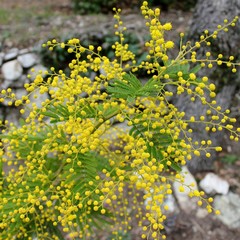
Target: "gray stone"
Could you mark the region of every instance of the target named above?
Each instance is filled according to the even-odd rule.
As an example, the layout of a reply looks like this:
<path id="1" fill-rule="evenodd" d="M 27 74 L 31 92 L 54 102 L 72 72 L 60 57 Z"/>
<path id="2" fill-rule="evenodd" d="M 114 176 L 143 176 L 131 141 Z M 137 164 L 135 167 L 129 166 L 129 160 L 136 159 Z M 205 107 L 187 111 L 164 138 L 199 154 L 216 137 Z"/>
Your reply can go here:
<path id="1" fill-rule="evenodd" d="M 27 54 L 19 55 L 17 58 L 18 62 L 19 61 L 23 68 L 29 68 L 36 64 L 38 60 L 37 61 L 37 57 L 36 54 L 32 53 L 25 53 Z"/>
<path id="2" fill-rule="evenodd" d="M 180 22 L 184 22 L 185 18 L 183 17 L 179 17 L 178 20 Z"/>
<path id="3" fill-rule="evenodd" d="M 20 89 L 13 89 L 13 90 L 14 95 L 15 93 L 16 99 L 20 99 L 23 97 L 21 96 L 27 95 L 27 91 L 23 88 L 18 88 Z M 16 109 L 11 107 L 11 109 L 8 105 L 8 101 L 7 100 L 2 103 L 2 104 L 7 107 L 7 109 L 11 110 L 6 112 L 8 113 L 5 115 L 9 115 L 13 110 L 13 115 L 11 115 L 11 118 L 15 119 L 14 114 L 16 114 L 15 110 Z M 19 113 L 17 109 L 17 116 L 21 115 Z M 14 107 L 14 104 L 13 105 Z"/>
<path id="4" fill-rule="evenodd" d="M 4 79 L 12 81 L 16 80 L 21 77 L 22 73 L 23 73 L 23 69 L 20 63 L 16 60 L 12 60 L 7 62 L 2 65 L 2 72 Z"/>
<path id="5" fill-rule="evenodd" d="M 225 180 L 216 175 L 217 174 L 211 173 L 209 173 L 200 181 L 199 186 L 208 194 L 212 194 L 216 193 L 221 194 L 227 194 L 229 189 L 229 183 Z"/>
<path id="6" fill-rule="evenodd" d="M 36 94 L 31 94 L 29 98 L 32 103 L 34 102 L 39 109 L 42 105 L 41 106 L 42 102 L 44 102 L 47 98 L 48 100 L 49 96 L 48 93 L 46 93 L 40 94 L 39 90 L 36 90 L 34 93 Z M 35 99 L 34 95 L 37 96 Z"/>
<path id="7" fill-rule="evenodd" d="M 30 79 L 31 80 L 33 81 L 39 73 L 40 70 L 42 72 L 42 76 L 44 77 L 47 75 L 43 73 L 48 70 L 47 69 L 47 68 L 40 64 L 38 64 L 33 67 L 34 68 L 34 72 L 31 71 L 31 68 L 28 72 L 28 74 L 31 76 Z"/>
<path id="8" fill-rule="evenodd" d="M 12 108 L 7 108 L 6 116 L 6 120 L 12 123 L 16 126 L 19 126 L 19 122 L 20 114 L 18 109 L 16 108 L 10 107 Z"/>
<path id="9" fill-rule="evenodd" d="M 27 95 L 28 92 L 23 88 L 19 88 L 21 89 L 16 89 L 14 92 L 16 96 L 17 99 L 21 99 L 23 97 L 21 96 Z"/>
<path id="10" fill-rule="evenodd" d="M 11 86 L 13 82 L 14 81 L 5 79 L 0 85 L 0 89 L 6 89 L 10 87 L 11 87 Z"/>
<path id="11" fill-rule="evenodd" d="M 30 82 L 26 75 L 24 73 L 18 80 L 13 82 L 12 85 L 16 88 L 23 88 L 25 83 L 29 83 Z"/>
<path id="12" fill-rule="evenodd" d="M 219 219 L 226 225 L 230 228 L 234 229 L 239 228 L 240 228 L 240 207 L 239 209 L 240 201 L 240 196 L 231 192 L 230 192 L 226 195 L 224 195 L 215 197 L 214 203 L 214 207 L 219 210 L 220 210 L 221 214 L 216 216 Z"/>
<path id="13" fill-rule="evenodd" d="M 2 89 L 6 89 L 10 87 L 11 89 L 11 87 L 16 88 L 23 88 L 25 83 L 29 83 L 29 80 L 26 75 L 21 75 L 23 76 L 19 76 L 21 77 L 15 81 L 5 79 L 1 84 L 0 82 L 0 88 Z"/>
<path id="14" fill-rule="evenodd" d="M 165 214 L 174 213 L 172 212 L 176 213 L 180 211 L 179 210 L 175 199 L 173 195 L 169 194 L 171 195 L 166 195 L 165 199 L 164 200 L 164 205 L 167 205 L 168 207 L 168 209 Z"/>
<path id="15" fill-rule="evenodd" d="M 196 217 L 200 218 L 204 218 L 209 214 L 207 210 L 208 209 L 202 208 L 198 208 L 196 213 Z"/>
<path id="16" fill-rule="evenodd" d="M 8 61 L 13 59 L 16 58 L 19 52 L 19 49 L 17 48 L 13 48 L 9 50 L 4 56 L 4 61 Z"/>
<path id="17" fill-rule="evenodd" d="M 3 108 L 0 108 L 0 120 L 3 120 L 4 119 Z"/>
<path id="18" fill-rule="evenodd" d="M 61 26 L 63 24 L 63 20 L 61 16 L 56 17 L 54 18 L 54 22 L 55 26 Z"/>
<path id="19" fill-rule="evenodd" d="M 25 105 L 24 109 L 25 111 L 23 115 L 22 116 L 23 118 L 27 118 L 29 116 L 31 109 L 31 104 L 34 103 L 36 104 L 37 108 L 41 108 L 42 106 L 42 101 L 43 103 L 46 99 L 50 98 L 49 97 L 48 93 L 40 94 L 38 89 L 33 93 L 35 94 L 31 94 L 29 97 L 30 103 L 31 101 L 30 105 Z M 46 119 L 46 122 L 47 123 L 50 123 L 48 122 L 47 121 Z M 23 91 L 22 93 L 24 94 Z"/>
<path id="20" fill-rule="evenodd" d="M 0 67 L 2 65 L 4 57 L 4 53 L 2 52 L 0 52 Z"/>
<path id="21" fill-rule="evenodd" d="M 30 53 L 34 50 L 31 48 L 23 48 L 25 49 L 20 49 L 18 54 L 20 55 L 28 53 Z"/>

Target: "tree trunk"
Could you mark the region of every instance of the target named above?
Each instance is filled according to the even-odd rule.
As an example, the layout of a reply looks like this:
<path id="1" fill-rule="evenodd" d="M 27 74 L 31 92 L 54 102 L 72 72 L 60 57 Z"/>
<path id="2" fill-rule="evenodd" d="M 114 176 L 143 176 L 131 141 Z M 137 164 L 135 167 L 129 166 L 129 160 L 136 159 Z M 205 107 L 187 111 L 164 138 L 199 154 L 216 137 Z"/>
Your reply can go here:
<path id="1" fill-rule="evenodd" d="M 224 19 L 228 19 L 230 21 L 236 16 L 240 16 L 240 0 L 199 0 L 195 8 L 191 26 L 189 30 L 188 39 L 192 42 L 198 41 L 204 30 L 208 29 L 210 34 L 217 29 L 218 24 L 223 24 Z M 217 101 L 220 106 L 222 106 L 222 110 L 230 108 L 238 90 L 239 91 L 240 73 L 231 74 L 231 69 L 227 69 L 221 66 L 221 68 L 217 67 L 210 69 L 205 68 L 199 72 L 201 76 L 207 75 L 212 82 L 217 86 Z M 223 32 L 219 34 L 217 39 L 212 44 L 210 49 L 214 57 L 221 53 L 227 58 L 231 55 L 235 56 L 235 59 L 240 59 L 240 24 L 237 22 L 237 26 L 233 28 L 229 27 L 229 31 L 227 33 Z M 193 115 L 197 118 L 202 115 L 206 115 L 206 110 L 200 101 L 191 102 L 188 96 L 181 95 L 173 100 L 174 104 L 178 107 L 180 111 L 186 111 L 186 119 Z M 195 132 L 195 136 L 193 137 L 193 141 L 200 141 L 204 139 L 211 139 L 214 146 L 225 145 L 224 141 L 226 133 L 222 132 L 215 134 L 208 133 L 203 130 L 205 128 L 203 124 L 191 126 Z M 211 154 L 211 158 L 207 158 L 204 156 L 198 157 L 194 157 L 188 164 L 190 171 L 195 172 L 209 170 L 213 168 L 213 162 L 217 157 L 217 153 L 213 152 Z M 205 56 L 205 52 L 210 50 L 202 48 L 198 53 L 201 56 Z"/>
<path id="2" fill-rule="evenodd" d="M 202 34 L 205 29 L 208 29 L 211 33 L 216 29 L 219 24 L 222 25 L 225 18 L 230 21 L 236 16 L 240 16 L 240 0 L 198 0 L 194 11 L 192 23 L 190 27 L 190 30 L 188 35 L 190 40 L 198 40 L 200 35 Z M 230 28 L 227 34 L 223 32 L 220 34 L 215 45 L 220 52 L 226 55 L 230 55 L 231 54 L 236 55 L 239 53 L 240 43 L 239 38 L 240 40 L 240 27 L 239 23 L 235 28 Z"/>

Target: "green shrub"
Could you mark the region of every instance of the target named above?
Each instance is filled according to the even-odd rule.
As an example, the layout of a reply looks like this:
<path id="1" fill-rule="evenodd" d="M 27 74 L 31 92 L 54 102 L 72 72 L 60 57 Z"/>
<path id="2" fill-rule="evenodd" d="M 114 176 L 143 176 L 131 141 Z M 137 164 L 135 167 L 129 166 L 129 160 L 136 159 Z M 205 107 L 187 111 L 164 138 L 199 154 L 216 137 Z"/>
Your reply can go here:
<path id="1" fill-rule="evenodd" d="M 73 8 L 76 13 L 85 14 L 103 13 L 107 13 L 111 12 L 113 7 L 130 8 L 139 7 L 143 1 L 139 0 L 130 1 L 124 0 L 119 2 L 115 0 L 94 0 L 90 1 L 86 0 L 72 0 L 72 4 Z M 188 10 L 192 8 L 196 4 L 197 0 L 185 0 L 180 2 L 176 0 L 149 0 L 149 6 L 160 6 L 163 10 L 167 10 L 170 8 L 175 8 L 184 10 Z"/>
<path id="2" fill-rule="evenodd" d="M 79 13 L 82 14 L 97 13 L 101 12 L 105 13 L 111 11 L 111 10 L 115 5 L 117 1 L 115 0 L 94 0 L 90 1 L 86 0 L 72 0 L 73 7 L 74 11 Z"/>
<path id="3" fill-rule="evenodd" d="M 228 164 L 234 164 L 238 159 L 239 161 L 239 157 L 237 155 L 229 154 L 221 158 L 221 161 Z"/>
<path id="4" fill-rule="evenodd" d="M 57 46 L 76 56 L 69 64 L 69 75 L 60 69 L 56 71 L 53 67 L 48 71 L 38 74 L 33 82 L 25 85 L 27 94 L 18 100 L 11 89 L 2 90 L 0 101 L 20 108 L 20 113 L 24 115 L 19 127 L 7 122 L 0 122 L 1 127 L 6 127 L 1 133 L 0 165 L 1 169 L 0 216 L 0 239 L 67 239 L 66 235 L 73 239 L 97 239 L 103 231 L 114 239 L 130 238 L 132 223 L 136 220 L 142 231 L 140 238 L 165 239 L 164 224 L 168 207 L 164 202 L 165 197 L 172 193 L 172 182 L 176 181 L 180 183 L 179 192 L 188 192 L 189 197 L 198 197 L 198 205 L 205 207 L 210 212 L 221 213 L 211 206 L 213 199 L 206 196 L 203 191 L 194 190 L 193 184 L 185 185 L 181 167 L 191 160 L 192 155 L 211 157 L 210 150 L 221 151 L 221 147 L 213 145 L 210 139 L 200 139 L 196 142 L 192 142 L 193 131 L 189 124 L 204 124 L 207 132 L 227 130 L 232 140 L 239 141 L 240 128 L 235 129 L 233 124 L 237 120 L 229 116 L 230 110 L 222 112 L 215 99 L 215 85 L 209 82 L 207 76 L 198 77 L 198 71 L 205 67 L 211 68 L 213 64 L 226 64 L 234 73 L 239 64 L 233 62 L 233 56 L 226 61 L 222 61 L 222 54 L 216 59 L 210 59 L 210 51 L 205 58 L 198 59 L 196 51 L 199 47 L 206 47 L 210 38 L 215 39 L 220 31 L 235 25 L 237 18 L 221 27 L 211 34 L 205 33 L 198 42 L 184 44 L 180 41 L 179 55 L 174 59 L 169 59 L 168 50 L 174 47 L 174 42 L 165 40 L 165 33 L 172 29 L 171 23 L 162 24 L 159 19 L 160 9 L 148 9 L 148 3 L 144 0 L 141 10 L 149 28 L 150 40 L 145 43 L 149 54 L 139 64 L 124 38 L 126 29 L 120 18 L 120 10 L 115 10 L 117 40 L 112 47 L 116 58 L 110 59 L 102 53 L 102 47 L 90 45 L 84 48 L 79 39 L 73 38 L 66 43 L 53 40 L 44 45 L 52 52 Z M 198 99 L 207 108 L 208 120 L 202 115 L 198 120 L 193 116 L 188 118 L 169 102 L 169 96 L 187 94 L 193 102 Z M 42 102 L 41 107 L 30 101 L 30 96 L 37 98 L 47 92 L 50 98 Z M 139 71 L 146 71 L 149 77 L 147 83 L 142 83 L 136 76 Z M 90 71 L 97 73 L 94 80 L 85 75 Z M 43 79 L 43 74 L 48 75 L 47 79 Z"/>
<path id="5" fill-rule="evenodd" d="M 64 49 L 57 45 L 54 50 L 50 52 L 47 48 L 42 48 L 40 52 L 41 59 L 44 65 L 49 68 L 54 67 L 56 71 L 62 69 L 65 73 L 69 72 L 68 64 L 75 58 L 75 54 L 70 54 Z M 118 36 L 113 36 L 113 34 L 108 33 L 104 35 L 100 33 L 91 33 L 81 37 L 81 44 L 86 47 L 92 44 L 96 49 L 98 46 L 102 46 L 102 50 L 101 53 L 106 56 L 111 60 L 113 60 L 115 56 L 115 53 L 111 46 L 118 40 Z M 144 47 L 141 46 L 138 37 L 133 33 L 125 33 L 125 40 L 129 45 L 129 50 L 133 52 L 139 64 L 143 60 L 147 54 Z M 69 40 L 62 40 L 66 44 Z M 93 71 L 89 71 L 88 74 L 89 74 Z"/>
<path id="6" fill-rule="evenodd" d="M 186 11 L 189 10 L 196 5 L 197 1 L 198 0 L 184 0 L 180 1 L 176 0 L 149 0 L 149 6 L 160 6 L 163 10 L 167 10 L 172 8 L 180 10 L 179 9 Z M 140 3 L 143 1 L 139 1 Z"/>

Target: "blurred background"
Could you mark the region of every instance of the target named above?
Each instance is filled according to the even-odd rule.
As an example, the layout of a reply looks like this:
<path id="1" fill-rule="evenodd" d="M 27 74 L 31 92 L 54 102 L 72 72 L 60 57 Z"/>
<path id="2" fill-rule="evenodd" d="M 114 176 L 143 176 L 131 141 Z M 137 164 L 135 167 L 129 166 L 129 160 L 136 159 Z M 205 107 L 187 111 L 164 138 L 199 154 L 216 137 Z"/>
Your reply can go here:
<path id="1" fill-rule="evenodd" d="M 37 0 L 23 0 L 15 1 L 1 0 L 0 5 L 0 43 L 2 48 L 11 47 L 17 44 L 22 44 L 23 46 L 27 46 L 29 42 L 34 44 L 34 40 L 45 38 L 49 35 L 56 37 L 63 34 L 67 34 L 66 31 L 69 31 L 68 34 L 78 29 L 71 28 L 70 20 L 74 21 L 77 16 L 96 15 L 104 14 L 105 15 L 112 15 L 112 7 L 118 7 L 122 8 L 124 12 L 137 13 L 142 1 L 136 0 L 129 1 L 125 0 L 120 1 L 114 0 L 94 0 L 90 1 L 86 0 L 54 0 L 56 1 L 44 0 L 39 1 Z M 161 7 L 162 11 L 190 11 L 196 3 L 196 0 L 186 0 L 182 1 L 172 0 L 150 0 L 148 5 Z M 67 25 L 69 29 L 62 29 Z M 103 17 L 98 16 L 99 20 Z"/>
<path id="2" fill-rule="evenodd" d="M 114 56 L 111 46 L 117 39 L 114 35 L 112 7 L 118 7 L 122 8 L 122 20 L 129 30 L 125 38 L 131 49 L 136 55 L 139 62 L 143 60 L 147 53 L 146 49 L 143 44 L 149 37 L 148 32 L 139 10 L 142 1 L 136 0 L 54 0 L 0 0 L 0 90 L 11 87 L 18 96 L 24 94 L 23 84 L 30 81 L 27 77 L 32 67 L 39 69 L 46 69 L 53 66 L 57 69 L 67 69 L 72 56 L 59 47 L 52 52 L 41 48 L 42 44 L 54 38 L 65 43 L 69 38 L 75 37 L 80 38 L 82 44 L 86 45 L 103 46 L 103 54 L 110 58 Z M 197 210 L 191 202 L 180 203 L 177 196 L 171 201 L 174 207 L 166 227 L 168 239 L 175 240 L 238 240 L 240 235 L 240 144 L 229 142 L 227 134 L 223 133 L 215 138 L 214 143 L 224 145 L 224 151 L 219 155 L 213 155 L 212 160 L 193 161 L 193 165 L 189 166 L 189 176 L 197 182 L 199 188 L 210 188 L 209 195 L 216 198 L 216 207 L 222 211 L 222 216 L 218 217 L 208 215 L 203 211 Z M 165 37 L 174 41 L 178 47 L 179 40 L 179 32 L 186 32 L 186 40 L 197 40 L 206 26 L 213 30 L 218 24 L 222 24 L 224 18 L 232 19 L 235 15 L 239 16 L 240 6 L 240 0 L 227 1 L 189 0 L 149 0 L 149 6 L 161 8 L 161 22 L 172 22 L 173 30 Z M 237 125 L 240 126 L 240 98 L 239 87 L 240 79 L 239 74 L 232 75 L 222 68 L 218 70 L 214 69 L 202 74 L 209 74 L 210 78 L 218 87 L 218 99 L 225 108 L 231 108 L 232 116 L 237 118 Z M 236 60 L 239 61 L 240 27 L 235 30 L 229 30 L 228 37 L 220 36 L 219 41 L 212 45 L 211 49 L 215 54 L 220 51 L 227 55 L 234 55 Z M 0 119 L 12 121 L 18 124 L 19 116 L 18 109 L 0 103 Z M 171 101 L 188 113 L 189 110 L 202 114 L 201 108 L 186 103 L 186 99 L 173 99 Z M 136 224 L 131 232 L 122 237 L 127 240 L 138 240 L 139 229 Z M 171 58 L 175 56 L 178 51 L 177 47 L 170 53 Z M 100 239 L 111 239 L 111 237 L 103 234 Z M 144 73 L 140 74 L 141 79 L 148 78 Z"/>

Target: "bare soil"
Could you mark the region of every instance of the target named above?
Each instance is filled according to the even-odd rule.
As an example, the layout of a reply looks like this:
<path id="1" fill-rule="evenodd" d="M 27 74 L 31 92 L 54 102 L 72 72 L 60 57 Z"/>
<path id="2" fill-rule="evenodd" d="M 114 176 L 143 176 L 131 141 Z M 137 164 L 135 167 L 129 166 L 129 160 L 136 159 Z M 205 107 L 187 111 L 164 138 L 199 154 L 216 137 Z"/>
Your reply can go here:
<path id="1" fill-rule="evenodd" d="M 51 38 L 55 38 L 60 39 L 64 37 L 71 36 L 73 32 L 82 31 L 82 28 L 88 28 L 100 31 L 98 27 L 102 22 L 108 25 L 113 22 L 113 15 L 110 13 L 106 15 L 101 14 L 97 14 L 86 16 L 75 15 L 72 7 L 71 0 L 32 0 L 20 0 L 16 1 L 8 0 L 1 0 L 0 9 L 0 48 L 6 50 L 13 47 L 21 48 L 35 45 L 40 41 L 46 41 Z M 173 24 L 174 30 L 169 33 L 169 38 L 177 39 L 180 32 L 185 31 L 191 18 L 191 12 L 183 12 L 176 10 L 172 10 L 167 13 L 163 12 L 161 16 L 163 22 L 170 20 Z M 145 27 L 144 21 L 139 13 L 138 9 L 124 9 L 123 14 L 123 18 L 129 24 L 133 25 L 140 22 L 141 28 Z M 112 24 L 110 28 L 114 28 Z"/>

